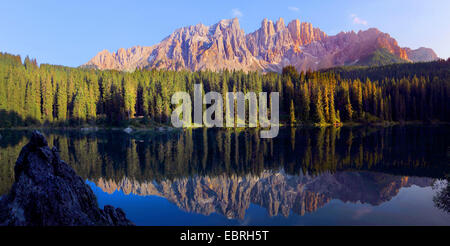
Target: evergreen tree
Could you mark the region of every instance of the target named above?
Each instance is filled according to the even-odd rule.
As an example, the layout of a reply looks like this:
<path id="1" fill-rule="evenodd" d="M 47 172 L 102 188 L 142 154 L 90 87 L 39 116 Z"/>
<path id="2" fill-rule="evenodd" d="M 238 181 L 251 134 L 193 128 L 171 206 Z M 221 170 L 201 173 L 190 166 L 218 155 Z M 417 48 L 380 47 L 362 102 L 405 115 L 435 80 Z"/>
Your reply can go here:
<path id="1" fill-rule="evenodd" d="M 348 93 L 346 95 L 346 103 L 344 107 L 344 119 L 347 121 L 351 121 L 353 116 L 353 111 L 352 107 Z"/>
<path id="2" fill-rule="evenodd" d="M 67 120 L 67 93 L 66 84 L 64 83 L 58 83 L 57 85 L 56 96 L 57 98 L 56 103 L 57 107 L 56 108 L 58 121 L 63 122 Z"/>
<path id="3" fill-rule="evenodd" d="M 334 92 L 335 91 L 331 90 L 329 92 L 329 105 L 330 103 L 329 112 L 330 122 L 331 124 L 335 124 L 336 122 L 340 122 L 337 119 L 336 113 L 335 111 L 335 107 Z"/>
<path id="4" fill-rule="evenodd" d="M 295 113 L 295 109 L 293 100 L 291 100 L 290 105 L 290 125 L 293 126 L 295 125 L 296 121 Z"/>
<path id="5" fill-rule="evenodd" d="M 310 107 L 310 96 L 307 82 L 303 84 L 302 95 L 301 93 L 302 97 L 302 109 L 301 118 L 304 123 L 308 122 L 309 121 Z"/>
<path id="6" fill-rule="evenodd" d="M 318 88 L 317 87 L 315 94 L 315 102 L 312 104 L 314 105 L 313 110 L 313 116 L 312 118 L 314 123 L 322 124 L 325 123 L 325 119 L 323 111 L 322 93 L 321 90 Z"/>
<path id="7" fill-rule="evenodd" d="M 42 116 L 44 121 L 52 122 L 53 120 L 53 101 L 54 99 L 53 88 L 50 76 L 47 74 L 45 74 L 41 81 L 41 95 L 42 107 L 41 112 L 42 110 Z"/>

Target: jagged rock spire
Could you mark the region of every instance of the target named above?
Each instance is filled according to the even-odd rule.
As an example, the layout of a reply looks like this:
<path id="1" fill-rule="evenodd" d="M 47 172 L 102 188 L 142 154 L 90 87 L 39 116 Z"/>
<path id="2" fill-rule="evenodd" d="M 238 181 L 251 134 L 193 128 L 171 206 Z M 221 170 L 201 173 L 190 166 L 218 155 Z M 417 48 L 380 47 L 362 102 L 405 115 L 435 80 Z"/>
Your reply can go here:
<path id="1" fill-rule="evenodd" d="M 283 18 L 279 18 L 275 23 L 267 18 L 263 19 L 260 28 L 252 33 L 247 34 L 241 29 L 238 18 L 222 20 L 211 26 L 206 26 L 202 24 L 180 28 L 166 38 L 160 43 L 150 47 L 142 47 L 136 46 L 129 49 L 119 49 L 115 54 L 104 50 L 83 66 L 101 69 L 113 69 L 131 71 L 137 68 L 144 68 L 178 70 L 186 69 L 193 71 L 209 69 L 215 71 L 226 69 L 232 70 L 257 71 L 281 71 L 282 67 L 288 65 L 293 65 L 300 70 L 318 69 L 351 64 L 366 57 L 379 49 L 385 49 L 396 56 L 407 61 L 428 61 L 437 59 L 435 53 L 430 49 L 413 50 L 400 47 L 395 39 L 375 29 L 370 29 L 365 31 L 341 33 L 334 36 L 329 36 L 318 28 L 314 27 L 311 23 L 293 20 L 286 26 Z"/>

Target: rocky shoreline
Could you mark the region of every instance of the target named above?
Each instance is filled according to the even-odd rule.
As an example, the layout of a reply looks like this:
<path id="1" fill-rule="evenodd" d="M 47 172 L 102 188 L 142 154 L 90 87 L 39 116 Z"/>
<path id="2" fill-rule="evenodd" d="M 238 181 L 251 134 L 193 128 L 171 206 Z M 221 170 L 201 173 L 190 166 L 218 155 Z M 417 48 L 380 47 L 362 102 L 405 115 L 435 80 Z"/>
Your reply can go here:
<path id="1" fill-rule="evenodd" d="M 5 226 L 131 226 L 135 224 L 127 219 L 122 209 L 106 205 L 102 210 L 98 206 L 97 199 L 90 187 L 75 172 L 67 163 L 60 159 L 58 151 L 55 147 L 50 148 L 45 137 L 38 131 L 34 131 L 29 143 L 22 149 L 15 166 L 15 182 L 8 194 L 0 198 L 0 225 Z"/>

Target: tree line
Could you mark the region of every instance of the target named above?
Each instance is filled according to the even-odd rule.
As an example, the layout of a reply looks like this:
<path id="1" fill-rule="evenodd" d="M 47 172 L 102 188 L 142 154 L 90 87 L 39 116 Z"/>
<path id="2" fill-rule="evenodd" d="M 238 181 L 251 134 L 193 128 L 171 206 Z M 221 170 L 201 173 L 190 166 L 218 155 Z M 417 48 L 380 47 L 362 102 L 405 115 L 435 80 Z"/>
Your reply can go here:
<path id="1" fill-rule="evenodd" d="M 27 57 L 22 61 L 20 56 L 0 52 L 0 127 L 40 125 L 76 126 L 85 124 L 96 125 L 123 125 L 135 123 L 145 126 L 170 123 L 170 116 L 176 105 L 171 105 L 171 96 L 178 91 L 186 91 L 193 95 L 194 84 L 202 84 L 204 92 L 217 91 L 223 95 L 227 92 L 280 92 L 280 113 L 281 121 L 290 124 L 337 124 L 343 122 L 428 121 L 450 121 L 449 97 L 450 91 L 450 60 L 415 64 L 401 64 L 372 68 L 341 68 L 310 72 L 297 72 L 293 66 L 284 67 L 282 74 L 235 71 L 226 70 L 221 72 L 201 71 L 196 72 L 155 70 L 137 70 L 133 72 L 123 72 L 112 70 L 104 71 L 44 64 L 38 65 L 36 61 Z"/>

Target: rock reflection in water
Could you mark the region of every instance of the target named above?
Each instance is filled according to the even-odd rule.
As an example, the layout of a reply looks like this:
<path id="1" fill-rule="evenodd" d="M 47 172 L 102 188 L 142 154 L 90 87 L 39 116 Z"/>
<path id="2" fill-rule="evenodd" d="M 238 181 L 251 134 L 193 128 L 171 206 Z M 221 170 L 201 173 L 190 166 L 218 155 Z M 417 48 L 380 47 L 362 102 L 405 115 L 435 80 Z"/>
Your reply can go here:
<path id="1" fill-rule="evenodd" d="M 218 213 L 230 218 L 244 219 L 246 211 L 252 203 L 266 208 L 270 216 L 276 216 L 280 214 L 286 217 L 292 212 L 301 215 L 306 213 L 313 212 L 327 204 L 331 199 L 338 199 L 344 202 L 359 202 L 374 205 L 378 205 L 390 200 L 397 195 L 401 188 L 413 185 L 424 187 L 432 185 L 433 179 L 429 178 L 403 177 L 380 173 L 363 171 L 359 172 L 350 172 L 324 173 L 316 176 L 304 175 L 293 176 L 280 172 L 265 171 L 258 176 L 246 175 L 242 177 L 235 175 L 230 176 L 224 175 L 213 177 L 198 177 L 177 179 L 173 181 L 151 182 L 140 182 L 131 179 L 125 178 L 118 182 L 101 178 L 96 181 L 96 185 L 106 192 L 111 194 L 117 191 L 122 191 L 126 194 L 133 194 L 142 196 L 153 195 L 164 197 L 185 211 L 209 215 L 213 213 Z"/>
<path id="2" fill-rule="evenodd" d="M 164 197 L 185 211 L 208 215 L 216 212 L 230 218 L 243 218 L 251 203 L 266 208 L 269 215 L 288 215 L 292 212 L 301 215 L 315 211 L 335 199 L 345 202 L 379 205 L 390 200 L 398 194 L 400 188 L 415 185 L 422 187 L 431 186 L 435 180 L 444 179 L 449 173 L 447 150 L 450 145 L 450 130 L 447 126 L 435 127 L 396 126 L 388 127 L 281 129 L 278 137 L 273 139 L 260 139 L 258 130 L 199 129 L 169 132 L 135 132 L 131 135 L 118 131 L 82 132 L 78 131 L 46 132 L 50 146 L 56 146 L 61 152 L 61 158 L 67 161 L 84 179 L 93 181 L 105 191 L 111 193 L 117 190 L 138 195 L 155 195 Z M 0 196 L 8 191 L 14 179 L 13 167 L 22 145 L 27 142 L 28 131 L 11 131 L 1 130 L 0 148 Z"/>

